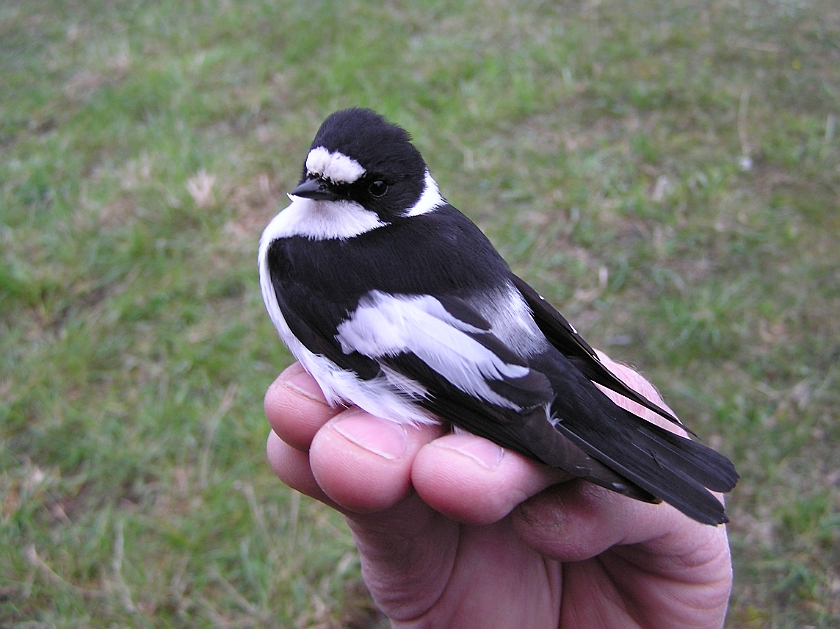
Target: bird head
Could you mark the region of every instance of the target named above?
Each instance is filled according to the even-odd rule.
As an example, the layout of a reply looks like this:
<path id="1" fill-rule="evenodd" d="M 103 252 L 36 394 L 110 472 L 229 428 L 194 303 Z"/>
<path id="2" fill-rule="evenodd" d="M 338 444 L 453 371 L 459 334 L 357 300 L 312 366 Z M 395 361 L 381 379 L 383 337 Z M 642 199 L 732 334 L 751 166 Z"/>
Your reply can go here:
<path id="1" fill-rule="evenodd" d="M 429 195 L 433 206 L 442 202 L 435 183 L 428 174 L 426 164 L 418 150 L 412 145 L 410 136 L 405 130 L 369 109 L 353 108 L 335 112 L 327 117 L 316 134 L 306 158 L 301 179 L 291 195 L 322 203 L 352 203 L 376 214 L 380 221 L 387 224 L 401 217 L 417 213 L 418 205 L 426 195 L 425 207 L 429 205 Z"/>

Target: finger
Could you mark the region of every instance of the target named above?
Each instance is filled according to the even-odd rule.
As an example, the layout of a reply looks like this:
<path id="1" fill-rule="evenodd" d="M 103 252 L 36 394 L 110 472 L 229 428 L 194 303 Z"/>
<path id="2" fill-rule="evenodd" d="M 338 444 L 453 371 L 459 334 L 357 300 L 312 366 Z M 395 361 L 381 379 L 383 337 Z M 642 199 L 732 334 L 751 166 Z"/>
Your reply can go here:
<path id="1" fill-rule="evenodd" d="M 322 490 L 315 479 L 310 467 L 308 454 L 290 446 L 281 440 L 273 431 L 269 433 L 266 449 L 268 461 L 274 472 L 284 484 L 295 490 L 335 508 L 335 504 Z"/>
<path id="2" fill-rule="evenodd" d="M 417 452 L 442 432 L 439 425 L 416 426 L 389 421 L 375 417 L 356 408 L 349 408 L 336 416 L 315 434 L 310 450 L 309 459 L 316 482 L 328 496 L 345 509 L 354 512 L 373 512 L 387 509 L 411 494 L 411 469 Z"/>
<path id="3" fill-rule="evenodd" d="M 554 483 L 572 478 L 565 472 L 536 463 L 481 437 L 463 433 L 445 435 L 422 448 L 415 459 L 412 474 L 413 485 L 424 501 L 437 511 L 460 522 L 470 524 L 490 524 L 503 518 L 519 503 Z"/>
<path id="4" fill-rule="evenodd" d="M 274 432 L 287 444 L 301 451 L 307 451 L 317 431 L 342 409 L 329 407 L 315 380 L 307 373 L 299 363 L 294 363 L 280 374 L 269 388 L 265 396 L 264 405 L 266 416 Z"/>
<path id="5" fill-rule="evenodd" d="M 604 365 L 617 377 L 631 389 L 675 415 L 672 410 L 663 400 L 657 389 L 646 379 L 627 365 L 615 362 L 602 352 L 595 350 Z M 617 405 L 663 428 L 684 436 L 688 433 L 675 424 L 643 406 L 606 387 L 596 384 L 599 389 Z"/>
<path id="6" fill-rule="evenodd" d="M 646 544 L 650 552 L 670 552 L 685 540 L 690 544 L 716 529 L 693 521 L 665 503 L 653 505 L 633 500 L 581 480 L 576 480 L 565 484 L 553 486 L 521 504 L 514 513 L 514 528 L 525 543 L 541 553 L 560 561 L 582 561 L 598 555 L 610 548 L 621 545 Z"/>

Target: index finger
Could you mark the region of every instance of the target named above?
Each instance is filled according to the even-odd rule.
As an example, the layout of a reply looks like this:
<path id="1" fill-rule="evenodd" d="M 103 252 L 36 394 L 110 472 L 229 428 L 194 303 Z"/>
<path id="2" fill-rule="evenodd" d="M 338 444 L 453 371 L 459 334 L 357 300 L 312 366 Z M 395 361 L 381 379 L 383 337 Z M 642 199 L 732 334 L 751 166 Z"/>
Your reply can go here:
<path id="1" fill-rule="evenodd" d="M 309 450 L 313 439 L 318 430 L 337 414 L 345 409 L 338 407 L 330 407 L 316 381 L 304 369 L 300 363 L 295 362 L 280 374 L 270 386 L 265 396 L 264 403 L 266 417 L 274 433 L 286 443 L 296 449 L 304 452 Z"/>

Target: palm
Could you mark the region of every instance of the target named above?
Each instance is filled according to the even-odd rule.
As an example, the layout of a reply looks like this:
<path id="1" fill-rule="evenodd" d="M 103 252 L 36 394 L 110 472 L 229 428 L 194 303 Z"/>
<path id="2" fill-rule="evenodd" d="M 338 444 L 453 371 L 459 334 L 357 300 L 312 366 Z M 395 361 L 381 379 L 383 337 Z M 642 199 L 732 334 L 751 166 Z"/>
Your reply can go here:
<path id="1" fill-rule="evenodd" d="M 437 513 L 415 496 L 394 508 L 390 514 L 377 514 L 377 524 L 369 530 L 367 516 L 348 519 L 361 549 L 369 587 L 381 608 L 397 625 L 423 617 L 431 626 L 530 627 L 698 627 L 720 626 L 730 586 L 727 566 L 715 569 L 720 561 L 729 562 L 725 551 L 697 575 L 695 562 L 683 563 L 656 554 L 656 542 L 649 545 L 616 546 L 592 558 L 579 561 L 561 562 L 549 557 L 522 540 L 523 510 L 490 525 L 462 525 Z M 690 543 L 689 555 L 695 554 L 698 562 L 714 554 L 714 531 L 689 522 L 690 527 L 712 532 L 705 544 Z M 386 559 L 371 546 L 371 542 L 381 546 L 388 535 Z M 551 489 L 532 502 L 552 501 Z M 719 613 L 709 616 L 710 601 L 719 606 Z M 398 522 L 418 524 L 407 528 Z M 535 510 L 548 506 L 535 504 Z M 412 545 L 401 543 L 412 538 Z"/>

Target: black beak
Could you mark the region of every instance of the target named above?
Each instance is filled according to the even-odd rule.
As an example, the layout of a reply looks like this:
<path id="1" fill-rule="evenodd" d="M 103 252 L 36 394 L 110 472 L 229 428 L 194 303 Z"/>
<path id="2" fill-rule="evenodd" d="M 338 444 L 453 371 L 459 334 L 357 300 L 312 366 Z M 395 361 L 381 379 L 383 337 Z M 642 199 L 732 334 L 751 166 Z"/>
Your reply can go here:
<path id="1" fill-rule="evenodd" d="M 333 201 L 339 198 L 328 181 L 323 179 L 309 176 L 290 193 L 291 195 L 315 200 L 326 200 Z"/>

